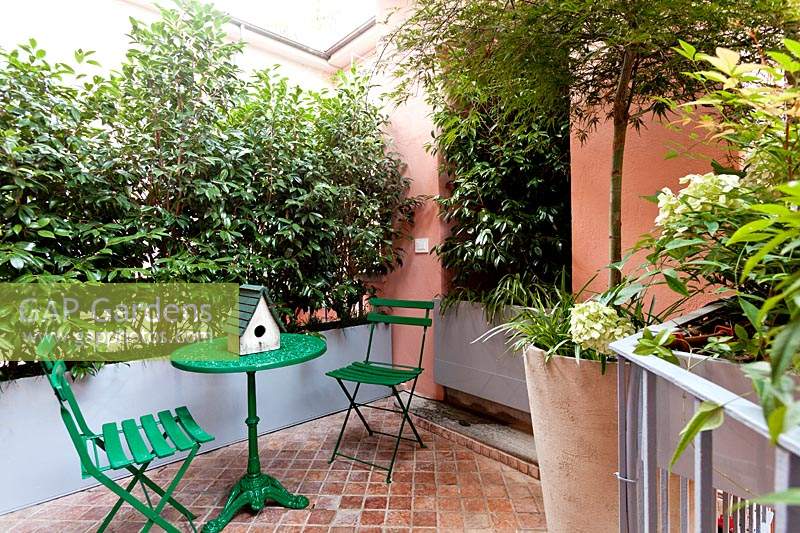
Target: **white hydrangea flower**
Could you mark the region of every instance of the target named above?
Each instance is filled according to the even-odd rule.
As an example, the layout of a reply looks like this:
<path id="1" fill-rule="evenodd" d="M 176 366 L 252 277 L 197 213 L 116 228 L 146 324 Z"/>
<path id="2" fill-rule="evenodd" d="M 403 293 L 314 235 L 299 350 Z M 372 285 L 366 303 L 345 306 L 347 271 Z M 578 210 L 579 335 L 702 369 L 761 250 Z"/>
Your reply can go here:
<path id="1" fill-rule="evenodd" d="M 738 200 L 732 198 L 729 193 L 740 186 L 740 176 L 723 174 L 706 173 L 701 175 L 693 174 L 682 177 L 679 182 L 686 185 L 675 194 L 668 188 L 661 189 L 658 196 L 659 213 L 655 220 L 656 227 L 673 227 L 678 233 L 685 231 L 685 227 L 674 227 L 682 216 L 691 212 L 710 211 L 720 205 L 729 208 L 736 208 L 741 207 Z"/>
<path id="2" fill-rule="evenodd" d="M 573 305 L 570 318 L 570 334 L 573 341 L 584 349 L 591 349 L 603 354 L 610 354 L 609 344 L 634 333 L 634 329 L 631 322 L 618 314 L 616 310 L 599 302 L 591 300 Z"/>
<path id="3" fill-rule="evenodd" d="M 679 200 L 667 186 L 661 189 L 658 195 L 658 203 L 659 213 L 655 220 L 656 226 L 662 226 L 667 224 L 669 220 L 675 217 L 676 211 L 681 204 Z"/>

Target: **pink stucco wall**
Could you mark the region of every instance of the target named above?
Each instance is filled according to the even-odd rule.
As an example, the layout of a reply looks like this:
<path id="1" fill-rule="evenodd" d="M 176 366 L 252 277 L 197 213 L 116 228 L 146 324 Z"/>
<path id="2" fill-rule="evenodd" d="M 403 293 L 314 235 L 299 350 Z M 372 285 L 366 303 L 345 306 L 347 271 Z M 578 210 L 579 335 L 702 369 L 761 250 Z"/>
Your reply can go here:
<path id="1" fill-rule="evenodd" d="M 572 178 L 572 251 L 573 285 L 576 290 L 597 274 L 588 290 L 601 291 L 606 287 L 607 274 L 603 267 L 608 263 L 608 204 L 612 130 L 609 123 L 601 125 L 583 145 L 573 136 L 571 150 Z M 623 247 L 627 249 L 644 233 L 651 231 L 657 211 L 656 205 L 643 199 L 665 186 L 676 187 L 680 176 L 708 171 L 710 159 L 720 153 L 710 148 L 693 147 L 694 156 L 665 159 L 669 147 L 688 144 L 688 136 L 653 121 L 638 133 L 632 130 L 629 134 L 623 180 Z M 412 179 L 411 194 L 435 195 L 445 193 L 445 185 L 437 170 L 437 159 L 424 151 L 424 145 L 431 140 L 432 125 L 428 115 L 430 111 L 421 97 L 409 99 L 408 104 L 390 110 L 391 126 L 388 132 L 395 142 L 395 148 L 408 164 L 407 173 Z M 407 252 L 404 265 L 385 279 L 381 292 L 388 297 L 433 299 L 446 291 L 446 277 L 436 256 L 413 254 L 413 245 L 410 241 L 405 246 Z M 417 214 L 412 234 L 416 238 L 428 238 L 432 247 L 447 235 L 447 227 L 438 219 L 436 205 L 430 199 Z M 419 334 L 411 328 L 395 327 L 393 331 L 394 359 L 401 364 L 415 363 L 419 345 Z M 378 23 L 377 37 L 384 36 L 406 15 L 411 0 L 378 0 Z M 425 369 L 417 389 L 423 395 L 440 399 L 442 391 L 433 372 L 434 349 L 433 342 L 428 342 L 423 359 Z M 667 290 L 655 292 L 658 302 L 663 305 L 674 296 Z M 391 80 L 383 79 L 378 81 L 388 84 Z"/>
<path id="2" fill-rule="evenodd" d="M 587 289 L 591 291 L 603 291 L 607 286 L 608 243 L 609 185 L 611 162 L 612 126 L 610 122 L 601 125 L 583 145 L 574 135 L 571 140 L 572 258 L 573 288 L 577 290 L 597 275 Z M 670 147 L 687 145 L 691 143 L 687 134 L 668 127 L 657 121 L 652 121 L 639 133 L 632 129 L 628 132 L 623 173 L 622 224 L 623 253 L 637 242 L 642 235 L 651 231 L 658 210 L 656 205 L 642 197 L 652 195 L 665 186 L 676 189 L 679 178 L 690 173 L 704 173 L 710 171 L 710 159 L 722 157 L 719 151 L 707 146 L 692 146 L 692 155 L 666 159 L 665 155 Z M 667 290 L 655 292 L 661 305 L 674 296 Z M 638 263 L 634 258 L 628 262 L 628 267 L 635 267 Z"/>
<path id="3" fill-rule="evenodd" d="M 392 113 L 392 123 L 389 133 L 394 140 L 398 152 L 402 154 L 407 165 L 406 174 L 412 178 L 410 194 L 431 196 L 440 194 L 442 185 L 439 178 L 437 159 L 422 148 L 429 138 L 432 126 L 427 116 L 428 108 L 420 99 L 414 99 Z M 404 242 L 405 256 L 403 266 L 388 276 L 381 291 L 385 296 L 409 299 L 430 299 L 440 296 L 445 290 L 442 268 L 435 254 L 415 254 L 413 242 Z M 444 238 L 446 229 L 439 218 L 436 204 L 429 198 L 416 213 L 412 234 L 413 238 L 428 238 L 431 247 L 437 245 Z M 416 365 L 420 346 L 420 329 L 404 326 L 394 326 L 392 339 L 395 363 Z M 436 384 L 434 373 L 434 347 L 433 336 L 435 332 L 432 327 L 428 333 L 422 365 L 426 370 L 419 379 L 417 389 L 421 395 L 433 398 L 442 398 L 442 388 Z"/>
<path id="4" fill-rule="evenodd" d="M 412 179 L 410 194 L 431 196 L 443 193 L 444 185 L 438 171 L 438 158 L 425 150 L 425 146 L 432 138 L 433 125 L 429 115 L 431 111 L 421 94 L 409 99 L 404 105 L 388 108 L 391 124 L 387 132 L 394 142 L 393 148 L 400 154 L 406 164 L 405 174 Z M 444 274 L 437 257 L 433 254 L 414 254 L 413 241 L 403 243 L 405 254 L 403 266 L 388 276 L 382 287 L 381 293 L 388 297 L 411 299 L 432 299 L 441 295 L 445 288 Z M 411 233 L 413 238 L 427 238 L 431 249 L 446 236 L 447 229 L 438 216 L 438 209 L 433 199 L 427 199 L 415 215 L 415 222 Z M 393 326 L 393 358 L 395 363 L 416 365 L 420 347 L 420 328 L 405 326 Z M 436 382 L 434 374 L 434 347 L 433 336 L 435 332 L 432 327 L 428 332 L 422 365 L 425 370 L 419 379 L 417 386 L 418 393 L 429 398 L 442 399 L 443 389 Z M 379 0 L 377 17 L 380 35 L 385 35 L 404 17 L 404 12 L 396 9 L 407 8 L 410 3 L 406 0 Z M 389 85 L 392 80 L 382 79 L 383 84 Z"/>

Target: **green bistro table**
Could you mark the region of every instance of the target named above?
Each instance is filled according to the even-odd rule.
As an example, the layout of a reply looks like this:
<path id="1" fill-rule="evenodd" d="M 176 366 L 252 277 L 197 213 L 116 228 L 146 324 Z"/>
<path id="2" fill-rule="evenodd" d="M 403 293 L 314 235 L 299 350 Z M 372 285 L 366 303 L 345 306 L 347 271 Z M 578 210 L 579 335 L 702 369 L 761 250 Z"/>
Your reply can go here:
<path id="1" fill-rule="evenodd" d="M 203 373 L 234 373 L 247 372 L 248 415 L 245 421 L 248 428 L 248 442 L 249 448 L 247 472 L 234 486 L 221 513 L 203 527 L 203 533 L 215 533 L 221 531 L 243 506 L 248 505 L 255 511 L 263 509 L 267 500 L 272 500 L 285 507 L 299 509 L 307 507 L 309 502 L 305 496 L 293 494 L 286 490 L 277 479 L 261 471 L 258 449 L 257 430 L 259 419 L 257 415 L 255 372 L 284 367 L 305 362 L 321 356 L 326 350 L 325 341 L 321 338 L 307 335 L 282 333 L 280 349 L 257 353 L 226 360 L 221 357 L 215 359 L 214 354 L 230 355 L 227 351 L 227 339 L 223 338 L 182 346 L 171 355 L 172 365 L 181 370 Z"/>

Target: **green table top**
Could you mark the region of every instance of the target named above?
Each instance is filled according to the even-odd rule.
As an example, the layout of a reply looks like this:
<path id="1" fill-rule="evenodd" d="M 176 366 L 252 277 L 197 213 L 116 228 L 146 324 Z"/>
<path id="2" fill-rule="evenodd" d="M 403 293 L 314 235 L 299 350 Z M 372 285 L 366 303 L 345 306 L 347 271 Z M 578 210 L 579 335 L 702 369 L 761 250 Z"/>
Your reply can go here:
<path id="1" fill-rule="evenodd" d="M 215 353 L 231 355 L 227 350 L 227 338 L 218 338 L 208 342 L 201 342 L 183 346 L 171 354 L 171 364 L 179 369 L 192 372 L 207 373 L 227 373 L 252 372 L 283 367 L 298 364 L 321 356 L 327 349 L 324 338 L 301 334 L 281 333 L 281 347 L 276 350 L 251 354 L 238 357 L 234 360 L 214 357 Z"/>

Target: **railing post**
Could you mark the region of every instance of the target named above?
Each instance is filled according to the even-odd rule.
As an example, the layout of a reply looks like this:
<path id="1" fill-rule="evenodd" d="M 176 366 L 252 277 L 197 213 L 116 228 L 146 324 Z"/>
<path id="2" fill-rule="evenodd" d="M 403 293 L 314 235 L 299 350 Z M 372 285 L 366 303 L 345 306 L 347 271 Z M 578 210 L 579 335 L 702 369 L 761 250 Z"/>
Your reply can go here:
<path id="1" fill-rule="evenodd" d="M 777 448 L 775 458 L 775 492 L 785 491 L 791 487 L 796 487 L 800 486 L 800 458 L 781 448 Z M 775 505 L 775 533 L 788 533 L 796 530 L 800 525 L 800 507 L 796 506 L 788 506 L 784 504 Z"/>
<path id="2" fill-rule="evenodd" d="M 695 437 L 694 464 L 695 527 L 698 532 L 711 532 L 716 530 L 716 522 L 715 518 L 716 512 L 715 490 L 713 486 L 713 436 L 711 431 L 702 431 Z M 695 399 L 695 409 L 699 407 L 700 401 Z"/>
<path id="3" fill-rule="evenodd" d="M 665 533 L 669 533 L 670 529 L 669 496 L 669 472 L 665 469 L 660 470 L 660 519 L 661 531 Z"/>
<path id="4" fill-rule="evenodd" d="M 642 474 L 644 527 L 644 532 L 656 532 L 658 525 L 658 478 L 656 430 L 656 376 L 650 372 L 645 371 L 642 375 L 642 450 L 643 470 Z"/>
<path id="5" fill-rule="evenodd" d="M 640 442 L 641 421 L 642 415 L 640 390 L 644 371 L 639 365 L 631 364 L 626 373 L 628 377 L 627 385 L 626 426 L 626 458 L 627 478 L 632 480 L 627 489 L 627 525 L 629 532 L 638 533 L 644 533 L 642 521 L 643 516 L 642 509 L 642 494 Z"/>
<path id="6" fill-rule="evenodd" d="M 626 360 L 620 357 L 617 366 L 618 424 L 618 492 L 620 512 L 619 519 L 619 533 L 629 533 L 628 522 L 628 477 L 627 434 L 627 418 L 626 414 L 627 402 L 626 364 Z"/>
<path id="7" fill-rule="evenodd" d="M 689 500 L 688 479 L 681 477 L 680 480 L 679 504 L 680 514 L 680 533 L 689 533 Z"/>

